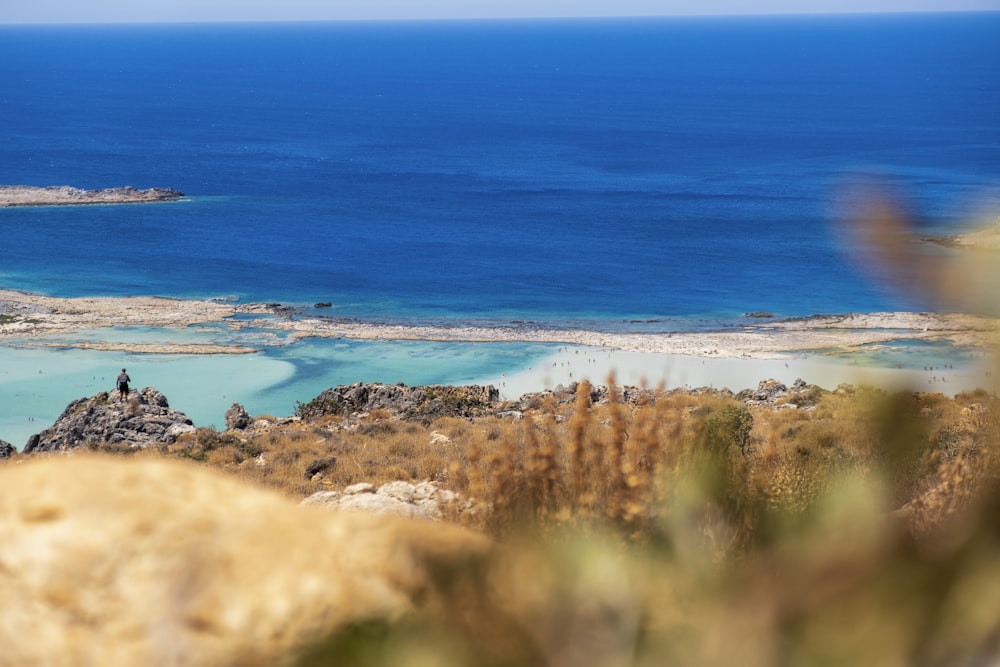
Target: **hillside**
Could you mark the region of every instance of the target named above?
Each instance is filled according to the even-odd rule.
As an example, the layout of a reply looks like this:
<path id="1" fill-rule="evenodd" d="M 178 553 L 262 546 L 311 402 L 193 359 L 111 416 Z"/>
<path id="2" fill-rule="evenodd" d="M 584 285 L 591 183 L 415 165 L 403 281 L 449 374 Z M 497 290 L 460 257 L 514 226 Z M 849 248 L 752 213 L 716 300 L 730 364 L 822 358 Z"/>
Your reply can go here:
<path id="1" fill-rule="evenodd" d="M 295 417 L 250 416 L 236 404 L 227 415 L 227 430 L 177 429 L 157 443 L 64 441 L 49 453 L 17 454 L 0 463 L 0 572 L 18 595 L 0 606 L 2 644 L 25 664 L 59 663 L 72 653 L 77 632 L 100 648 L 86 666 L 114 654 L 122 664 L 150 664 L 168 655 L 133 623 L 160 608 L 158 623 L 177 632 L 173 650 L 193 664 L 392 665 L 417 654 L 438 665 L 731 664 L 737 654 L 740 664 L 980 664 L 998 659 L 1000 552 L 995 519 L 1000 508 L 1000 405 L 992 394 L 889 393 L 865 387 L 822 388 L 765 381 L 753 391 L 698 390 L 663 392 L 631 387 L 594 387 L 586 383 L 503 402 L 485 388 L 354 385 L 332 388 L 299 408 Z M 166 399 L 148 387 L 130 405 L 79 403 L 65 419 L 101 414 L 76 425 L 117 423 L 108 415 L 166 407 Z M 165 595 L 178 599 L 180 614 L 141 601 Z M 59 550 L 37 551 L 37 546 L 59 534 Z M 45 643 L 29 623 L 48 626 Z"/>

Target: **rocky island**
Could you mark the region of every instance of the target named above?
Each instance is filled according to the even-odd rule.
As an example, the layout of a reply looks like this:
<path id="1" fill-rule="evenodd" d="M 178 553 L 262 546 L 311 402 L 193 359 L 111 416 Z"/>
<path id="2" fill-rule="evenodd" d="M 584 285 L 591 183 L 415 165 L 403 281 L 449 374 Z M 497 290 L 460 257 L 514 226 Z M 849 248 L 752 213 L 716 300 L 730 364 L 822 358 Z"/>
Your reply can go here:
<path id="1" fill-rule="evenodd" d="M 45 187 L 18 185 L 0 185 L 0 207 L 47 206 L 140 203 L 174 201 L 184 196 L 183 192 L 168 188 L 157 188 L 138 189 L 131 186 L 87 190 L 68 186 L 49 186 Z"/>

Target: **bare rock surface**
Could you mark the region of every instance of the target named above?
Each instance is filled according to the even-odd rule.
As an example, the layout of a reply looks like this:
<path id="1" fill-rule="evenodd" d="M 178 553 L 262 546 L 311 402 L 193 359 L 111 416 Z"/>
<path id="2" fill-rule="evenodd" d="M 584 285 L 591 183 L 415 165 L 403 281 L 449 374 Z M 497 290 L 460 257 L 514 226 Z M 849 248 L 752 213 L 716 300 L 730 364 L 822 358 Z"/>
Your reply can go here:
<path id="1" fill-rule="evenodd" d="M 151 386 L 131 394 L 127 401 L 122 401 L 117 391 L 101 393 L 93 397 L 79 399 L 69 404 L 51 427 L 30 437 L 23 451 L 28 453 L 70 449 L 88 445 L 146 446 L 173 443 L 180 434 L 195 431 L 191 420 L 183 413 L 170 408 L 166 397 Z"/>
<path id="2" fill-rule="evenodd" d="M 756 390 L 745 390 L 736 394 L 736 398 L 742 401 L 749 406 L 760 406 L 774 408 L 793 408 L 814 406 L 821 396 L 826 392 L 817 386 L 808 384 L 801 379 L 797 379 L 791 387 L 773 379 L 760 381 Z"/>
<path id="3" fill-rule="evenodd" d="M 455 386 L 433 385 L 410 387 L 404 384 L 357 383 L 350 385 L 342 385 L 325 390 L 310 402 L 298 405 L 297 414 L 303 419 L 309 420 L 331 415 L 344 416 L 381 409 L 404 418 L 435 418 L 448 416 L 473 417 L 492 413 L 499 403 L 499 392 L 494 386 Z"/>
<path id="4" fill-rule="evenodd" d="M 238 403 L 234 403 L 226 412 L 224 417 L 227 430 L 244 430 L 251 426 L 254 421 L 244 407 Z"/>
<path id="5" fill-rule="evenodd" d="M 360 483 L 347 487 L 343 492 L 327 491 L 318 492 L 302 501 L 306 505 L 318 505 L 335 508 L 341 510 L 365 512 L 378 515 L 395 515 L 411 518 L 437 520 L 442 519 L 442 510 L 445 505 L 456 502 L 457 496 L 453 492 L 441 489 L 431 482 L 423 482 L 416 484 L 404 481 L 396 481 L 384 484 L 376 489 L 371 483 Z"/>
<path id="6" fill-rule="evenodd" d="M 50 665 L 143 667 L 154 665 L 261 667 L 291 665 L 302 649 L 340 630 L 368 622 L 391 622 L 422 610 L 443 584 L 439 573 L 479 562 L 491 554 L 487 539 L 452 525 L 309 507 L 192 464 L 173 461 L 76 454 L 33 458 L 0 470 L 0 664 L 27 667 Z"/>

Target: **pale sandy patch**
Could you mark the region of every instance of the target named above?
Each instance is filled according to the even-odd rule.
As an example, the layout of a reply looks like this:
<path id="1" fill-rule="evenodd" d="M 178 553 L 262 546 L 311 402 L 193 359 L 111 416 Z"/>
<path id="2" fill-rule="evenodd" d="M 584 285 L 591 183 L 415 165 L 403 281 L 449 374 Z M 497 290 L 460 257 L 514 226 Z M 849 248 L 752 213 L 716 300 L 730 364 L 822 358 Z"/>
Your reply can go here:
<path id="1" fill-rule="evenodd" d="M 868 344 L 907 339 L 930 341 L 948 340 L 957 345 L 990 347 L 996 341 L 1000 327 L 995 319 L 957 314 L 915 313 L 882 313 L 836 315 L 778 321 L 722 331 L 646 333 L 614 333 L 577 330 L 507 327 L 449 327 L 393 325 L 330 321 L 305 318 L 276 322 L 271 326 L 290 330 L 298 337 L 318 336 L 381 340 L 493 341 L 573 344 L 629 351 L 723 358 L 780 358 L 788 353 L 830 349 L 850 350 Z"/>
<path id="2" fill-rule="evenodd" d="M 976 389 L 997 390 L 996 363 L 989 356 L 947 368 L 888 368 L 854 365 L 841 361 L 833 361 L 816 356 L 787 356 L 776 358 L 710 358 L 688 355 L 612 350 L 582 346 L 568 346 L 524 370 L 483 380 L 498 387 L 504 399 L 513 400 L 527 393 L 552 389 L 586 379 L 593 384 L 605 384 L 612 375 L 618 384 L 668 389 L 705 387 L 737 391 L 756 388 L 761 380 L 774 379 L 790 386 L 797 378 L 830 390 L 842 384 L 867 385 L 890 390 L 909 390 L 939 392 L 948 395 Z"/>
<path id="3" fill-rule="evenodd" d="M 288 333 L 292 338 L 319 337 L 365 340 L 414 340 L 435 341 L 561 343 L 626 351 L 684 355 L 715 358 L 778 358 L 790 353 L 829 349 L 852 350 L 868 344 L 898 340 L 949 341 L 957 345 L 992 348 L 998 339 L 1000 320 L 961 314 L 916 313 L 900 312 L 836 315 L 781 320 L 716 331 L 645 333 L 614 333 L 582 330 L 505 326 L 420 326 L 337 320 L 306 316 L 277 304 L 239 304 L 145 296 L 57 298 L 0 289 L 0 339 L 30 339 L 45 335 L 118 326 L 187 327 L 196 324 L 225 322 L 234 332 L 250 326 Z M 251 346 L 226 345 L 211 353 L 246 353 Z M 189 353 L 189 349 L 167 345 L 157 351 Z M 235 319 L 240 314 L 262 316 L 252 322 Z"/>

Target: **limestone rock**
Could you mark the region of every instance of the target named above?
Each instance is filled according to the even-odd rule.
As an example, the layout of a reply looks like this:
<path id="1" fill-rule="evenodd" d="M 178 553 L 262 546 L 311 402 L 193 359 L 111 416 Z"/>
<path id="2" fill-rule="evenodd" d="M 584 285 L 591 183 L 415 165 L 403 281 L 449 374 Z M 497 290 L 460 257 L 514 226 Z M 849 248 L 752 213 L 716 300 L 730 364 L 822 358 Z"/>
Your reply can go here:
<path id="1" fill-rule="evenodd" d="M 760 381 L 756 390 L 744 390 L 735 396 L 747 405 L 752 406 L 764 406 L 772 408 L 792 408 L 813 406 L 825 392 L 817 386 L 807 384 L 801 379 L 797 379 L 790 388 L 784 384 L 773 379 Z"/>
<path id="2" fill-rule="evenodd" d="M 224 416 L 227 430 L 245 430 L 253 424 L 253 420 L 243 406 L 238 403 L 234 403 L 226 412 Z"/>
<path id="3" fill-rule="evenodd" d="M 305 505 L 321 505 L 343 510 L 359 511 L 379 515 L 391 514 L 411 518 L 440 520 L 442 516 L 442 506 L 452 503 L 458 498 L 453 492 L 440 489 L 434 484 L 430 482 L 415 484 L 403 481 L 397 481 L 384 484 L 376 490 L 372 484 L 364 483 L 353 485 L 342 492 L 324 491 L 316 493 L 302 501 Z"/>
<path id="4" fill-rule="evenodd" d="M 521 398 L 508 404 L 506 408 L 497 413 L 498 417 L 518 420 L 522 418 L 524 411 L 538 408 L 548 402 L 553 402 L 557 405 L 570 405 L 576 401 L 580 385 L 577 381 L 566 385 L 559 385 L 553 389 L 524 394 Z M 650 405 L 655 404 L 657 397 L 657 391 L 649 389 L 631 386 L 615 386 L 616 395 L 618 402 L 634 405 Z M 609 387 L 602 385 L 591 385 L 589 396 L 590 403 L 595 405 L 608 403 L 610 399 Z"/>
<path id="5" fill-rule="evenodd" d="M 70 665 L 81 667 L 172 665 L 195 667 L 290 665 L 305 645 L 364 622 L 391 622 L 409 613 L 420 613 L 445 585 L 439 573 L 482 562 L 492 554 L 487 539 L 453 525 L 307 507 L 196 465 L 173 461 L 76 454 L 72 456 L 34 457 L 17 466 L 0 467 L 0 664 L 17 666 Z"/>
<path id="6" fill-rule="evenodd" d="M 192 421 L 181 412 L 171 409 L 165 396 L 150 386 L 132 394 L 126 403 L 117 401 L 117 392 L 110 393 L 104 392 L 90 398 L 81 398 L 69 404 L 50 428 L 31 436 L 24 449 L 25 453 L 52 451 L 90 445 L 146 446 L 172 443 L 180 433 L 194 429 Z"/>
<path id="7" fill-rule="evenodd" d="M 401 383 L 393 385 L 378 383 L 358 383 L 351 385 L 343 385 L 327 389 L 309 403 L 298 405 L 297 415 L 306 421 L 329 415 L 347 415 L 385 409 L 395 416 L 417 419 L 432 419 L 446 416 L 473 417 L 491 413 L 499 401 L 499 392 L 494 386 L 452 386 L 434 385 L 410 387 Z"/>
<path id="8" fill-rule="evenodd" d="M 8 458 L 12 456 L 16 453 L 16 448 L 11 444 L 1 439 L 0 440 L 0 459 Z"/>
<path id="9" fill-rule="evenodd" d="M 197 432 L 197 430 L 193 424 L 189 423 L 175 423 L 167 429 L 165 433 L 168 442 L 171 442 L 181 435 Z"/>

